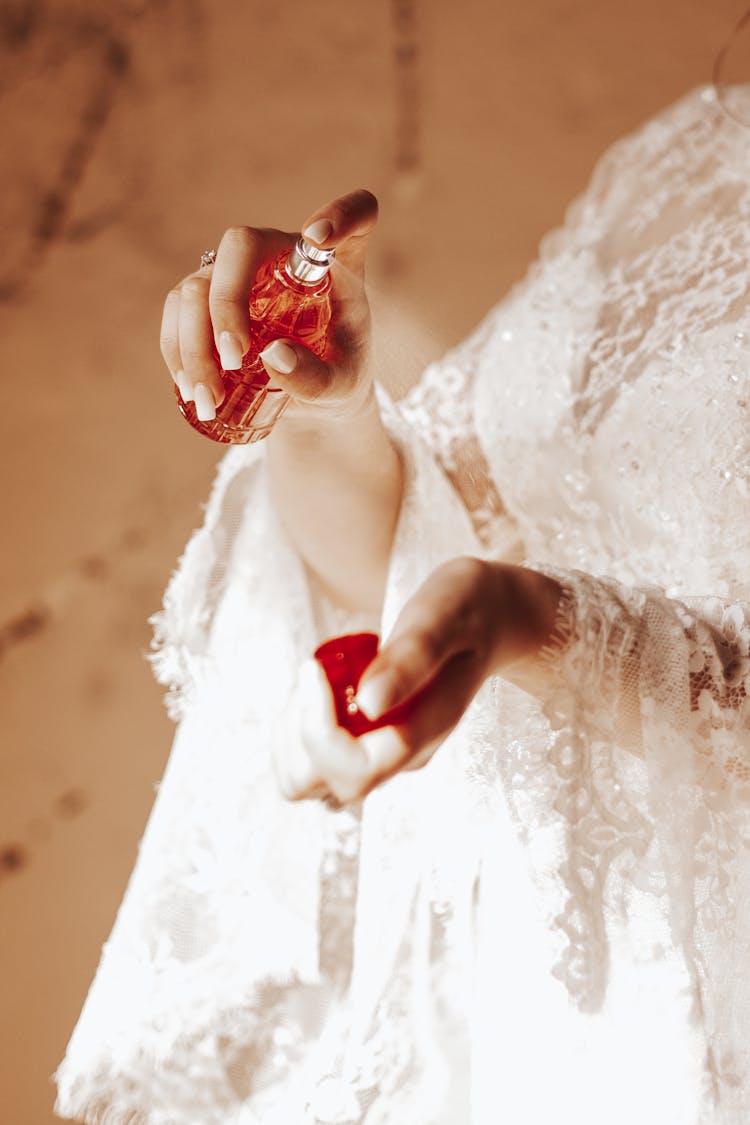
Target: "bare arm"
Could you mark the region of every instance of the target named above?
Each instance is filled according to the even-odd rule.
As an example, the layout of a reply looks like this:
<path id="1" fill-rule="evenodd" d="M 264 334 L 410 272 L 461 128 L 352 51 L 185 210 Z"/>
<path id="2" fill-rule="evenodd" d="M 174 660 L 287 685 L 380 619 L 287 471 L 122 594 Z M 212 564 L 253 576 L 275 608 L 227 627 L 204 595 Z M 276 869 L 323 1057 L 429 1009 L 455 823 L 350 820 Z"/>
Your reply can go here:
<path id="1" fill-rule="evenodd" d="M 280 518 L 297 551 L 334 599 L 349 610 L 378 612 L 382 601 L 390 550 L 401 501 L 402 479 L 400 459 L 382 424 L 375 399 L 369 365 L 370 315 L 363 281 L 367 241 L 377 219 L 377 202 L 370 192 L 360 190 L 338 198 L 313 214 L 302 226 L 307 240 L 337 251 L 331 271 L 333 318 L 332 359 L 325 363 L 293 340 L 274 341 L 261 356 L 272 383 L 285 389 L 293 400 L 267 441 L 270 488 Z M 183 398 L 194 398 L 200 417 L 210 418 L 224 395 L 214 346 L 225 370 L 237 369 L 250 344 L 249 293 L 260 265 L 296 239 L 283 231 L 240 226 L 228 229 L 220 242 L 214 266 L 204 268 L 184 279 L 167 297 L 162 328 L 161 351 Z"/>
<path id="2" fill-rule="evenodd" d="M 383 426 L 376 403 L 372 394 L 355 414 L 329 420 L 324 429 L 290 417 L 270 436 L 268 456 L 272 495 L 281 520 L 297 550 L 331 596 L 348 610 L 379 612 L 382 603 L 390 552 L 402 495 L 402 469 L 400 459 Z"/>

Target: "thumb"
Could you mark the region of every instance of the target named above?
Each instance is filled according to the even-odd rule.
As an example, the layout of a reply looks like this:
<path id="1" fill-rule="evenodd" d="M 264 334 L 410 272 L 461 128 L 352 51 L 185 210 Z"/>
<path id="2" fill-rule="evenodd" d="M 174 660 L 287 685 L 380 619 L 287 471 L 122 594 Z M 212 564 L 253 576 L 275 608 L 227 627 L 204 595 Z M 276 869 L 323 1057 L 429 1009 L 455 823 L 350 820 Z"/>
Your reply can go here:
<path id="1" fill-rule="evenodd" d="M 259 356 L 272 384 L 279 387 L 297 401 L 312 402 L 326 395 L 333 382 L 332 371 L 328 364 L 303 346 L 290 340 L 278 339 L 269 344 Z"/>
<path id="2" fill-rule="evenodd" d="M 452 653 L 438 650 L 428 632 L 417 629 L 412 629 L 390 639 L 364 673 L 357 691 L 356 702 L 366 717 L 373 721 L 401 710 L 401 705 L 412 699 L 431 682 Z"/>
<path id="3" fill-rule="evenodd" d="M 357 702 L 368 718 L 374 720 L 410 699 L 436 677 L 453 658 L 460 654 L 470 654 L 480 650 L 485 629 L 484 623 L 491 608 L 485 588 L 487 584 L 485 564 L 476 558 L 458 558 L 449 561 L 436 568 L 402 608 L 387 642 L 367 669 L 357 692 Z"/>

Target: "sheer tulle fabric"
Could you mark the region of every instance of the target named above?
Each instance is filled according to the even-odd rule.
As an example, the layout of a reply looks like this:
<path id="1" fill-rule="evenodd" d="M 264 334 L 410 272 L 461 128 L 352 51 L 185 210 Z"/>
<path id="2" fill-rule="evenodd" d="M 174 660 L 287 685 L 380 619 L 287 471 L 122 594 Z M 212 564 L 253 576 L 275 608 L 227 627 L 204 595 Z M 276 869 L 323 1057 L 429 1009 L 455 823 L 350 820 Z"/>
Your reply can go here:
<path id="1" fill-rule="evenodd" d="M 530 276 L 398 406 L 382 399 L 387 425 L 405 453 L 408 475 L 381 627 L 385 633 L 406 598 L 443 559 L 465 553 L 519 558 L 554 573 L 565 589 L 555 639 L 545 655 L 549 689 L 541 702 L 498 680 L 485 685 L 462 724 L 425 769 L 393 779 L 357 808 L 336 813 L 316 803 L 287 804 L 278 794 L 269 759 L 274 739 L 294 737 L 284 720 L 299 663 L 327 633 L 362 627 L 325 602 L 286 541 L 268 500 L 262 448 L 232 449 L 221 465 L 203 528 L 191 539 L 157 617 L 155 667 L 180 727 L 124 902 L 58 1076 L 58 1113 L 105 1125 L 325 1125 L 491 1125 L 547 1120 L 740 1125 L 750 1114 L 750 593 L 747 574 L 750 557 L 750 320 L 748 305 L 750 134 L 722 116 L 709 90 L 691 95 L 608 153 L 562 229 L 548 238 Z"/>

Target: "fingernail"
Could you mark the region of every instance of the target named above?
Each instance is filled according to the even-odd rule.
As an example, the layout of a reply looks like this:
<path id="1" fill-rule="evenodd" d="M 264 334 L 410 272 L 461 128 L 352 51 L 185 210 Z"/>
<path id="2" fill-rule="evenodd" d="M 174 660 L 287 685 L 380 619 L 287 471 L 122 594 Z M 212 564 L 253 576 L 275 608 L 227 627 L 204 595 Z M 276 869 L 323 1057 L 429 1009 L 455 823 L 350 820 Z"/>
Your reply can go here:
<path id="1" fill-rule="evenodd" d="M 175 380 L 179 390 L 181 399 L 184 403 L 188 403 L 194 401 L 194 396 L 192 386 L 184 371 L 180 369 L 177 373 Z"/>
<path id="2" fill-rule="evenodd" d="M 283 374 L 289 374 L 294 370 L 297 364 L 297 356 L 293 348 L 280 341 L 273 341 L 260 355 L 261 360 L 277 371 Z"/>
<path id="3" fill-rule="evenodd" d="M 304 238 L 314 243 L 320 244 L 327 240 L 333 231 L 333 224 L 328 220 L 324 219 L 320 219 L 308 226 L 302 233 Z"/>
<path id="4" fill-rule="evenodd" d="M 369 769 L 376 773 L 392 765 L 402 757 L 405 747 L 402 739 L 394 728 L 386 727 L 363 735 L 360 744 L 365 753 Z"/>
<path id="5" fill-rule="evenodd" d="M 218 343 L 218 350 L 222 368 L 227 371 L 239 370 L 242 364 L 243 353 L 240 341 L 235 335 L 227 331 L 225 331 L 219 334 Z"/>
<path id="6" fill-rule="evenodd" d="M 357 690 L 356 703 L 367 719 L 374 720 L 380 717 L 393 706 L 394 685 L 390 675 L 383 673 L 368 680 Z"/>
<path id="7" fill-rule="evenodd" d="M 209 421 L 214 419 L 216 413 L 213 393 L 207 384 L 200 382 L 195 384 L 194 391 L 194 395 L 195 407 L 197 416 L 200 421 Z"/>

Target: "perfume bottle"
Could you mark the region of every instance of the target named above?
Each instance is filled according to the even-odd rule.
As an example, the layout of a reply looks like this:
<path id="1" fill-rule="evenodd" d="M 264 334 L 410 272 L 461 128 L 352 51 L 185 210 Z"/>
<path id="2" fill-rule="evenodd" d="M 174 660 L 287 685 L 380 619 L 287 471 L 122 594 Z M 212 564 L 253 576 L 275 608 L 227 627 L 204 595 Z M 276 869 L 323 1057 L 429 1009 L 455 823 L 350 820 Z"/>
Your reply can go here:
<path id="1" fill-rule="evenodd" d="M 294 247 L 286 250 L 261 268 L 251 291 L 249 303 L 251 335 L 250 345 L 238 371 L 222 371 L 221 375 L 225 396 L 211 421 L 198 420 L 194 402 L 185 403 L 175 387 L 179 409 L 187 421 L 199 432 L 217 442 L 235 444 L 246 444 L 266 438 L 290 400 L 287 393 L 278 388 L 268 388 L 269 377 L 258 355 L 273 341 L 281 337 L 298 342 L 324 360 L 329 357 L 330 348 L 327 334 L 331 318 L 330 281 L 329 269 L 336 251 L 319 249 L 300 237 Z"/>
<path id="2" fill-rule="evenodd" d="M 317 648 L 314 655 L 326 675 L 334 700 L 337 723 L 355 737 L 386 726 L 397 725 L 408 718 L 414 707 L 424 694 L 425 688 L 375 720 L 369 719 L 359 708 L 356 701 L 356 695 L 362 676 L 377 654 L 379 647 L 379 636 L 375 633 L 365 632 L 354 634 L 345 634 L 326 641 Z"/>

